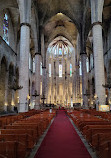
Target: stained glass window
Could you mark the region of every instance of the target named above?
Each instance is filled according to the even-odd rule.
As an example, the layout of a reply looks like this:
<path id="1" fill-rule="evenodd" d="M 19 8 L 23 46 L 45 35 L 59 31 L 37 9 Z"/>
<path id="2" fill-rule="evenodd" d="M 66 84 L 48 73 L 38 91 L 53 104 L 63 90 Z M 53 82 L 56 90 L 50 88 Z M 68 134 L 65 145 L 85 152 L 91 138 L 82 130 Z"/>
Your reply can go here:
<path id="1" fill-rule="evenodd" d="M 8 44 L 9 44 L 8 33 L 8 16 L 5 12 L 4 17 L 3 30 L 3 40 Z"/>
<path id="2" fill-rule="evenodd" d="M 59 48 L 59 55 L 62 55 L 62 50 L 63 49 Z"/>
<path id="3" fill-rule="evenodd" d="M 49 77 L 51 77 L 51 64 L 49 64 Z"/>
<path id="4" fill-rule="evenodd" d="M 82 72 L 81 61 L 79 63 L 79 74 L 82 75 Z"/>
<path id="5" fill-rule="evenodd" d="M 54 54 L 57 55 L 57 49 L 56 47 L 55 52 Z"/>
<path id="6" fill-rule="evenodd" d="M 31 59 L 31 54 L 29 52 L 29 70 L 31 70 L 31 63 L 32 57 Z"/>
<path id="7" fill-rule="evenodd" d="M 35 73 L 35 58 L 33 58 L 33 73 Z"/>
<path id="8" fill-rule="evenodd" d="M 64 51 L 64 55 L 68 54 L 67 53 L 67 48 L 65 48 Z"/>
<path id="9" fill-rule="evenodd" d="M 70 64 L 70 77 L 72 77 L 72 64 Z"/>
<path id="10" fill-rule="evenodd" d="M 86 67 L 88 73 L 89 71 L 89 60 L 87 56 L 86 63 Z"/>
<path id="11" fill-rule="evenodd" d="M 62 77 L 62 65 L 60 63 L 59 68 L 59 77 Z"/>

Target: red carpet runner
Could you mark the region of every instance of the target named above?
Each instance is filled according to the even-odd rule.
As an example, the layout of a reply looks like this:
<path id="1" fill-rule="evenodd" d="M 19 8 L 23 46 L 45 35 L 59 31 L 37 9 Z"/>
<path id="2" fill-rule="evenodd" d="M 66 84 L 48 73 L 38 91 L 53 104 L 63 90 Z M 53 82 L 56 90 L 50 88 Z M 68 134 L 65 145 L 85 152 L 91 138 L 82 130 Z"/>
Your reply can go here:
<path id="1" fill-rule="evenodd" d="M 39 149 L 35 156 L 35 158 L 91 158 L 91 157 L 75 130 L 69 119 L 66 115 L 64 111 L 58 111 L 57 116 L 56 116 L 54 121 L 51 126 Z"/>

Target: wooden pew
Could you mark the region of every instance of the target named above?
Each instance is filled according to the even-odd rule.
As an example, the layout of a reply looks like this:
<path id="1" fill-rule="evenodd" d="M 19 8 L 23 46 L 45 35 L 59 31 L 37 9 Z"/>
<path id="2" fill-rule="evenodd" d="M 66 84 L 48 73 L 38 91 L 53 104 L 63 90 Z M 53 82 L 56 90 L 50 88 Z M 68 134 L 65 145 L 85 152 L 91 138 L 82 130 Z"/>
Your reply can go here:
<path id="1" fill-rule="evenodd" d="M 25 145 L 19 142 L 11 141 L 2 141 L 4 142 L 0 142 L 0 154 L 7 158 L 26 158 L 27 154 L 26 156 L 26 147 L 24 146 Z"/>
<path id="2" fill-rule="evenodd" d="M 23 143 L 26 147 L 27 149 L 27 151 L 32 149 L 34 147 L 34 143 L 32 137 L 30 135 L 26 134 L 1 134 L 0 137 L 0 141 L 15 141 Z"/>
<path id="3" fill-rule="evenodd" d="M 100 133 L 93 135 L 92 140 L 92 146 L 95 150 L 99 150 L 100 145 L 104 143 L 105 142 L 110 140 L 111 142 L 111 132 L 107 133 Z"/>
<path id="4" fill-rule="evenodd" d="M 5 156 L 0 154 L 0 158 L 8 158 Z"/>
<path id="5" fill-rule="evenodd" d="M 111 114 L 104 113 L 102 112 L 98 112 L 94 110 L 81 110 L 77 111 L 77 110 L 73 112 L 69 112 L 68 114 L 71 118 L 77 127 L 82 133 L 85 137 L 86 136 L 87 141 L 89 142 L 91 146 L 93 146 L 99 156 L 99 158 L 107 158 L 111 157 L 111 122 L 108 120 L 111 120 Z M 108 141 L 110 142 L 105 142 Z"/>
<path id="6" fill-rule="evenodd" d="M 1 142 L 0 140 L 0 154 L 1 154 L 7 157 L 15 158 L 16 156 L 16 142 L 7 142 L 7 143 L 3 141 Z"/>
<path id="7" fill-rule="evenodd" d="M 83 132 L 82 132 L 84 136 L 86 135 L 87 131 L 87 130 L 97 128 L 111 128 L 111 125 L 104 124 L 102 125 L 98 124 L 100 125 L 94 124 L 96 125 L 87 125 L 83 128 Z"/>
<path id="8" fill-rule="evenodd" d="M 83 121 L 80 125 L 79 129 L 82 131 L 83 131 L 84 127 L 87 125 L 111 125 L 111 122 L 102 120 L 98 121 L 93 121 L 89 120 L 91 121 Z"/>
<path id="9" fill-rule="evenodd" d="M 36 131 L 32 129 L 1 129 L 0 132 L 0 134 L 27 134 L 31 136 L 32 136 L 33 140 L 33 142 L 37 143 L 36 142 L 37 138 L 36 135 Z"/>
<path id="10" fill-rule="evenodd" d="M 89 143 L 92 143 L 92 139 L 93 135 L 100 133 L 107 133 L 111 132 L 111 128 L 96 128 L 92 129 L 88 129 L 86 133 L 86 138 Z"/>
<path id="11" fill-rule="evenodd" d="M 18 143 L 18 146 L 17 143 L 14 147 L 16 146 L 16 150 L 19 151 L 21 150 L 20 154 L 23 150 L 24 153 L 24 150 L 20 148 L 19 143 L 23 144 L 22 146 L 26 148 L 25 154 L 26 156 L 33 147 L 38 140 L 38 139 L 45 130 L 49 124 L 52 118 L 54 117 L 55 113 L 49 114 L 49 111 L 46 111 L 42 113 L 37 114 L 37 111 L 33 110 L 32 111 L 25 113 L 20 114 L 17 116 L 11 116 L 5 117 L 0 119 L 0 124 L 2 128 L 6 128 L 0 130 L 0 143 L 4 142 L 11 141 Z M 16 157 L 19 158 L 19 157 L 22 158 L 22 157 L 19 153 L 20 152 L 16 152 Z M 7 148 L 5 151 L 5 156 L 2 151 L 2 155 L 7 157 L 6 152 Z M 7 158 L 13 158 L 13 156 L 11 156 Z M 26 136 L 27 134 L 27 138 L 26 140 Z M 13 147 L 12 148 L 13 150 Z M 21 156 L 18 156 L 19 155 Z"/>
<path id="12" fill-rule="evenodd" d="M 98 154 L 99 158 L 110 158 L 111 156 L 111 141 L 108 141 L 104 142 L 104 143 L 100 145 L 99 151 L 97 151 L 97 156 Z"/>
<path id="13" fill-rule="evenodd" d="M 27 125 L 11 125 L 13 126 L 9 125 L 4 128 L 9 129 L 17 129 L 15 130 L 20 129 L 30 130 L 28 129 L 34 130 L 34 134 L 36 139 L 35 138 L 36 144 L 41 134 L 41 132 L 39 132 L 38 127 L 39 126 Z M 33 138 L 32 137 L 32 139 L 33 139 Z"/>
<path id="14" fill-rule="evenodd" d="M 28 125 L 35 127 L 37 127 L 37 135 L 39 136 L 44 132 L 47 127 L 49 123 L 45 123 L 42 121 L 38 122 L 34 121 L 24 121 L 26 122 L 22 121 L 20 122 L 14 123 L 13 126 L 30 126 Z M 33 122 L 33 123 L 32 124 L 32 122 Z"/>

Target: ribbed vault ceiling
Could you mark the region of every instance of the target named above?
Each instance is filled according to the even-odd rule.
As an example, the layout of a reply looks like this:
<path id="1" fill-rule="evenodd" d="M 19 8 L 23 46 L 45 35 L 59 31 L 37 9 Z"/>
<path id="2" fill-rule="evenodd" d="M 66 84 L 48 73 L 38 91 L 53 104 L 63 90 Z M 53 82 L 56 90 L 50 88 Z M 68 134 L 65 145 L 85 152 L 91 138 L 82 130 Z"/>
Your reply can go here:
<path id="1" fill-rule="evenodd" d="M 75 43 L 77 36 L 77 31 L 81 29 L 81 26 L 85 27 L 85 31 L 89 29 L 90 27 L 90 15 L 91 17 L 90 8 L 90 0 L 32 0 L 33 4 L 34 4 L 38 14 L 39 24 L 41 26 L 44 28 L 45 38 L 46 43 L 47 45 L 56 37 L 61 35 L 62 36 L 66 38 L 73 44 Z M 8 8 L 10 12 L 13 22 L 13 24 L 14 26 L 18 26 L 19 13 L 17 1 L 19 0 L 0 0 L 0 10 L 6 9 Z M 104 5 L 103 16 L 104 22 L 109 22 L 107 21 L 111 20 L 111 0 L 104 0 Z M 63 13 L 63 15 L 62 16 L 57 14 L 58 13 Z"/>

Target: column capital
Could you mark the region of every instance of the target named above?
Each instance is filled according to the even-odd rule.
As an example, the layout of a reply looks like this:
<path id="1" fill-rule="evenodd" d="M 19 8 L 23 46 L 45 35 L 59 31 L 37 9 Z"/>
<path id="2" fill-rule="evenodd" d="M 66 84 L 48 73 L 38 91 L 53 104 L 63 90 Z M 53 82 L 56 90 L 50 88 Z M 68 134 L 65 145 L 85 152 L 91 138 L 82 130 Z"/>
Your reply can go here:
<path id="1" fill-rule="evenodd" d="M 28 23 L 24 23 L 26 22 L 20 24 L 20 27 L 24 26 L 27 26 L 31 28 L 31 25 Z"/>
<path id="2" fill-rule="evenodd" d="M 92 29 L 95 25 L 99 25 L 103 26 L 102 22 L 98 21 L 93 23 L 92 23 L 91 27 Z"/>

